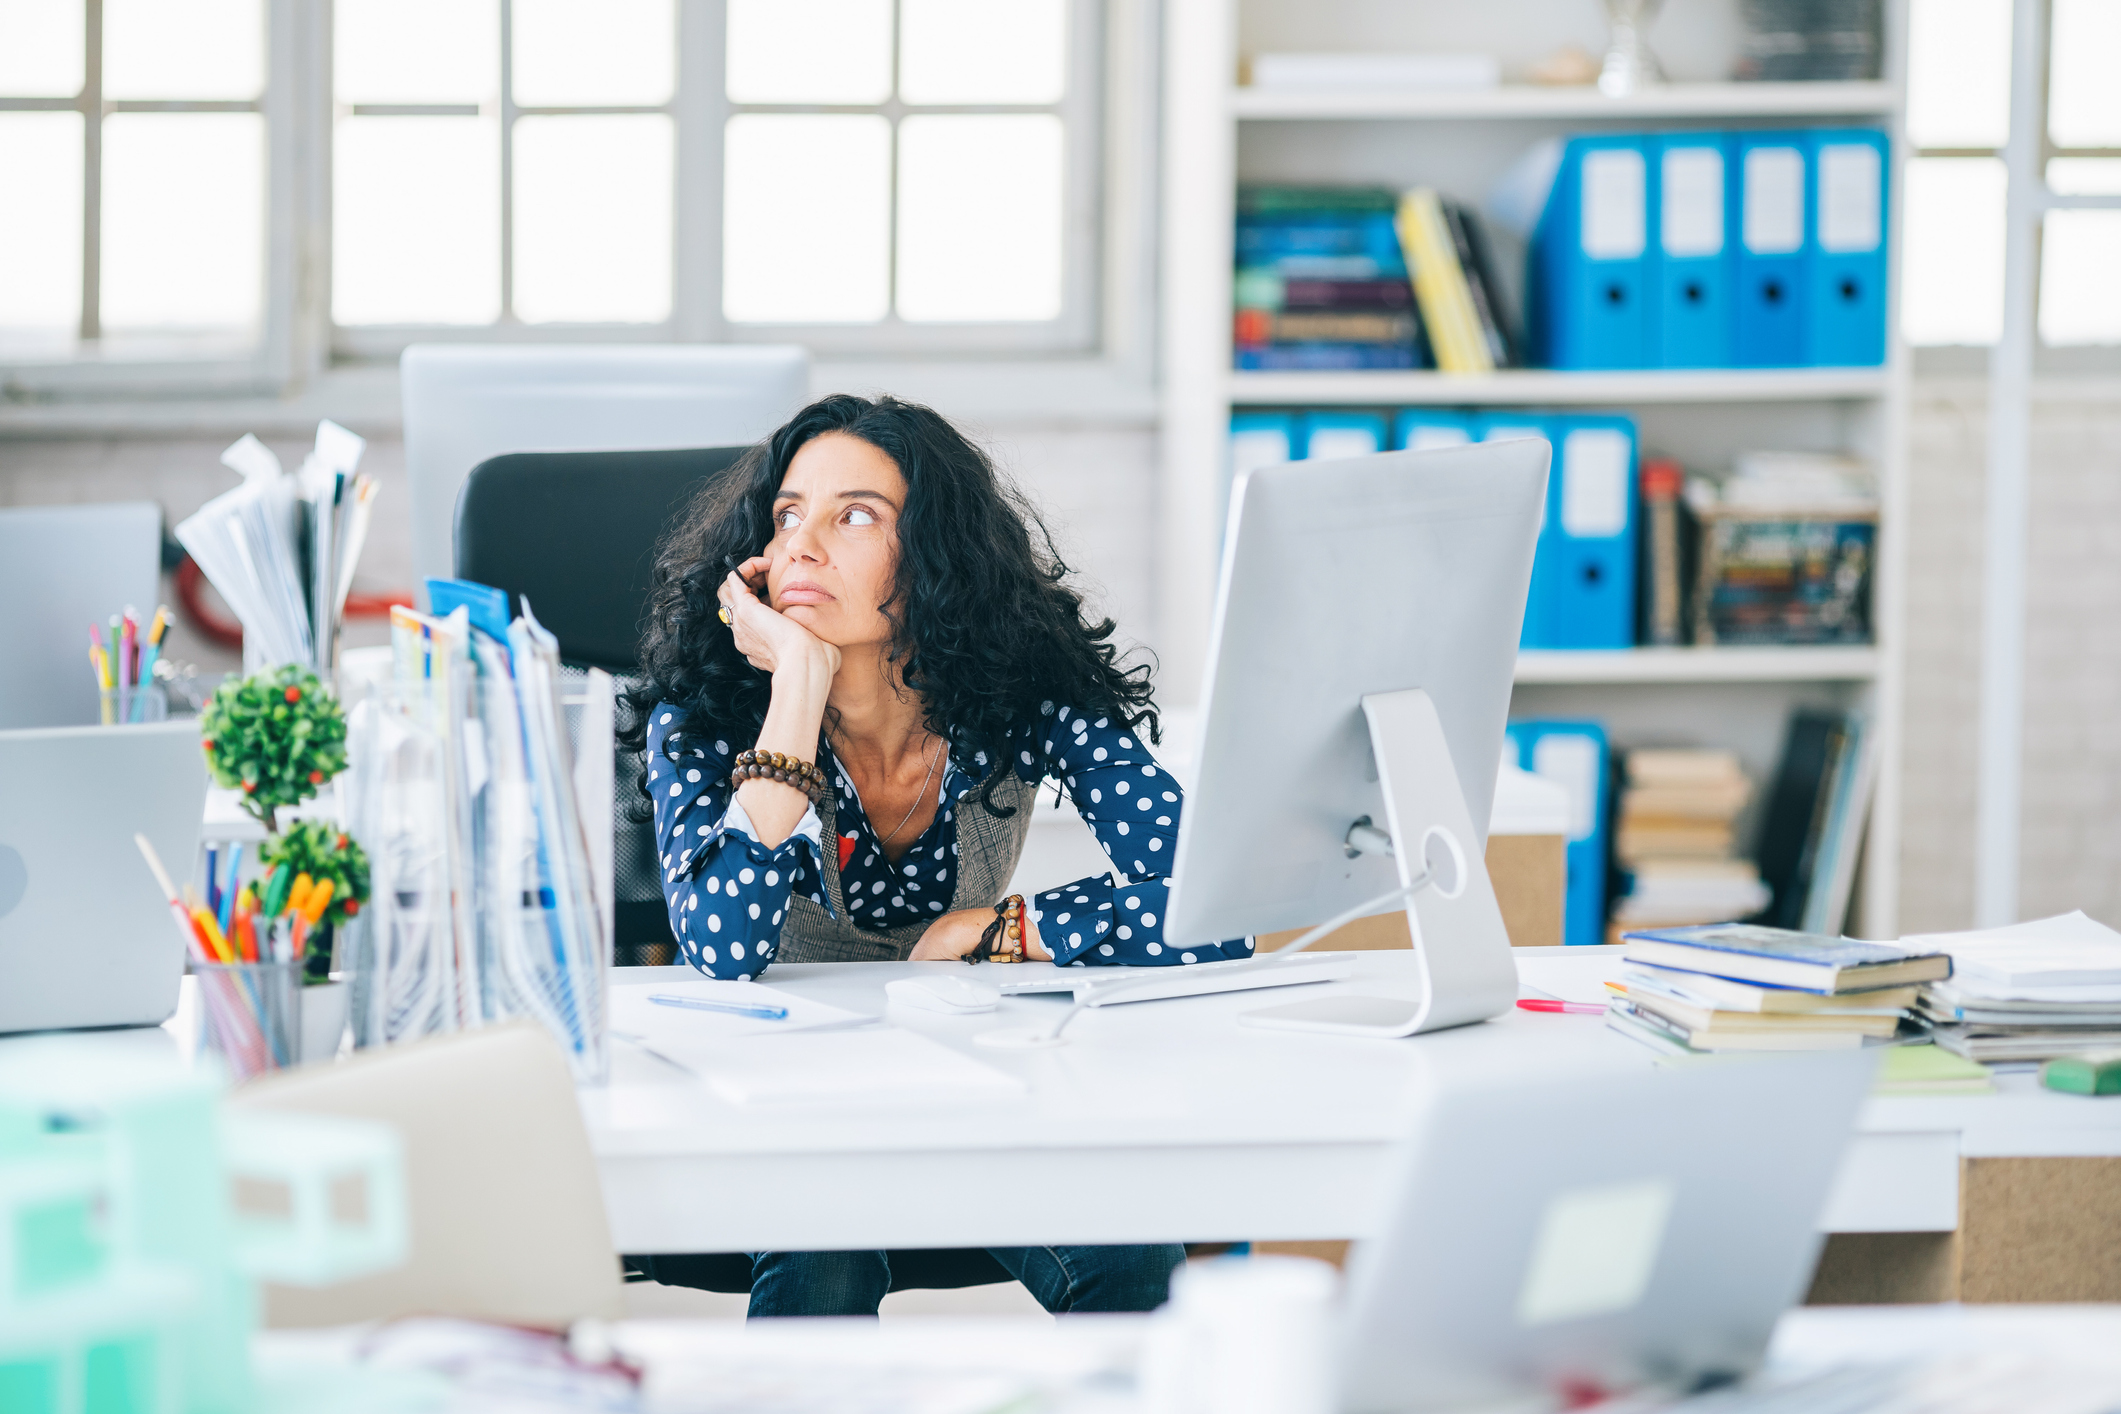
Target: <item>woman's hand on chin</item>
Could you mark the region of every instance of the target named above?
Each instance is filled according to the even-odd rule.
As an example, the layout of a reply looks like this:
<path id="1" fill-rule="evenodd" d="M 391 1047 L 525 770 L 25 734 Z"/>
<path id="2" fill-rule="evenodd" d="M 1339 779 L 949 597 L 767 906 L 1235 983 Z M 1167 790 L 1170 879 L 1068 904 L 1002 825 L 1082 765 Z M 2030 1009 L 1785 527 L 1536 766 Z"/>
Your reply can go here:
<path id="1" fill-rule="evenodd" d="M 792 669 L 806 669 L 821 675 L 828 682 L 838 671 L 842 657 L 837 646 L 824 642 L 800 624 L 763 602 L 751 582 L 754 576 L 762 581 L 769 562 L 763 557 L 753 557 L 727 576 L 718 596 L 730 616 L 735 646 L 753 666 L 773 674 Z"/>
<path id="2" fill-rule="evenodd" d="M 910 954 L 909 961 L 958 960 L 976 948 L 984 931 L 996 918 L 995 909 L 989 907 L 952 911 L 935 919 Z M 1039 942 L 1035 926 L 1027 917 L 1027 959 L 1040 961 L 1051 960 Z"/>

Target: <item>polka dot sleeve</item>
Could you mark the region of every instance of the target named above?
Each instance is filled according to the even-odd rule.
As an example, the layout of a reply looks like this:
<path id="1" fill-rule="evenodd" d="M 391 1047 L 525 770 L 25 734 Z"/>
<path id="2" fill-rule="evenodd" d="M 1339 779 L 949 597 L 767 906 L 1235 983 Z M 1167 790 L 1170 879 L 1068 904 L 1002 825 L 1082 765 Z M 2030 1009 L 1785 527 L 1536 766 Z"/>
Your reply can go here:
<path id="1" fill-rule="evenodd" d="M 709 975 L 726 980 L 754 977 L 772 960 L 791 894 L 799 893 L 823 904 L 818 841 L 822 825 L 813 809 L 786 841 L 771 850 L 762 845 L 727 780 L 736 748 L 729 741 L 686 729 L 682 712 L 663 704 L 650 714 L 647 787 L 653 801 L 658 852 L 671 927 L 685 961 Z"/>
<path id="2" fill-rule="evenodd" d="M 1030 901 L 1041 941 L 1059 965 L 1179 965 L 1252 956 L 1250 938 L 1174 949 L 1164 943 L 1163 922 L 1169 895 L 1168 871 L 1176 846 L 1184 792 L 1133 733 L 1106 716 L 1086 717 L 1063 706 L 1042 717 L 1037 727 L 1042 754 L 1027 748 L 1018 757 L 1028 766 L 1042 755 L 1053 763 L 1072 802 L 1126 882 L 1115 884 L 1103 874 L 1039 893 Z"/>

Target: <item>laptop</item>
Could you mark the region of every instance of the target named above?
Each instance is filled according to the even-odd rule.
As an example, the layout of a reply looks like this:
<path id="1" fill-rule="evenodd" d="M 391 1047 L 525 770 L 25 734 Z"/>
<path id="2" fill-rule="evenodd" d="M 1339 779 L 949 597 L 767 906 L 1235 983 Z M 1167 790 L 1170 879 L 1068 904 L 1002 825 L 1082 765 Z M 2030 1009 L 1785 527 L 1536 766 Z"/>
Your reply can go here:
<path id="1" fill-rule="evenodd" d="M 1652 1385 L 1684 1392 L 1744 1377 L 1759 1365 L 1778 1317 L 1804 1296 L 1823 1240 L 1817 1225 L 1876 1064 L 1875 1050 L 1709 1062 L 1698 1066 L 1504 1085 L 1439 1087 L 1401 1164 L 1382 1235 L 1350 1254 L 1342 1407 L 1352 1414 L 1395 1414 L 1537 1400 L 1585 1401 L 1590 1394 Z"/>
<path id="2" fill-rule="evenodd" d="M 162 894 L 134 842 L 136 832 L 147 836 L 179 884 L 193 874 L 201 836 L 207 777 L 195 719 L 139 726 L 52 728 L 0 731 L 0 1033 L 159 1024 L 175 1009 L 184 960 L 184 943 Z"/>
<path id="3" fill-rule="evenodd" d="M 155 610 L 161 573 L 162 514 L 152 501 L 28 507 L 0 509 L 0 646 L 0 729 L 94 724 L 100 719 L 100 697 L 88 659 L 88 629 L 129 607 L 138 611 L 143 629 Z"/>

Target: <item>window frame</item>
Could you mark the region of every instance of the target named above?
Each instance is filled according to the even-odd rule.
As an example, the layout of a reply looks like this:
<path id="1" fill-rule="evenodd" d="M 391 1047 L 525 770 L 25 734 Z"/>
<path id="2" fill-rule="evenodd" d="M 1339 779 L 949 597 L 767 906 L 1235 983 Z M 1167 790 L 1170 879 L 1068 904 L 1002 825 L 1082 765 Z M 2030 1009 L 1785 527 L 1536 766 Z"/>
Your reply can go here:
<path id="1" fill-rule="evenodd" d="M 393 358 L 412 342 L 634 342 L 799 343 L 820 357 L 976 357 L 1033 354 L 1082 355 L 1096 353 L 1099 331 L 1099 277 L 1104 251 L 1099 170 L 1104 130 L 1103 83 L 1107 51 L 1104 0 L 1066 0 L 1070 64 L 1066 92 L 1058 105 L 905 105 L 895 95 L 881 105 L 738 105 L 727 100 L 725 82 L 726 0 L 676 0 L 678 72 L 670 103 L 636 108 L 520 108 L 510 92 L 508 7 L 502 8 L 502 147 L 503 315 L 487 325 L 327 325 L 334 360 L 360 362 Z M 895 142 L 898 119 L 910 113 L 1054 111 L 1063 119 L 1063 311 L 1055 321 L 963 324 L 902 321 L 894 311 L 876 324 L 741 324 L 722 317 L 723 129 L 737 113 L 879 113 L 891 121 Z M 524 323 L 513 314 L 509 254 L 513 228 L 510 131 L 519 115 L 578 112 L 668 113 L 674 126 L 672 314 L 657 323 Z M 324 240 L 329 250 L 328 172 Z"/>
<path id="2" fill-rule="evenodd" d="M 719 319 L 719 189 L 719 180 L 720 130 L 701 143 L 708 96 L 682 82 L 672 104 L 678 126 L 673 317 L 666 325 L 505 325 L 402 328 L 400 339 L 353 339 L 336 348 L 330 316 L 332 0 L 265 0 L 267 70 L 262 105 L 267 145 L 262 319 L 256 346 L 242 357 L 129 358 L 84 348 L 45 358 L 0 356 L 0 431 L 138 430 L 312 424 L 318 415 L 354 416 L 378 428 L 396 422 L 394 360 L 406 342 L 752 342 L 779 338 L 812 348 L 819 387 L 885 388 L 975 415 L 1007 419 L 1084 418 L 1131 425 L 1154 422 L 1158 271 L 1158 178 L 1161 155 L 1162 0 L 1075 0 L 1095 13 L 1094 44 L 1071 27 L 1071 81 L 1086 110 L 1070 139 L 1069 177 L 1087 194 L 1075 207 L 1070 278 L 1085 280 L 1071 339 L 1028 340 L 1018 349 L 902 338 L 829 342 L 831 326 L 731 327 Z M 679 0 L 679 75 L 706 66 L 720 77 L 723 0 Z M 1096 77 L 1094 90 L 1076 81 L 1085 68 Z"/>
<path id="3" fill-rule="evenodd" d="M 304 0 L 264 0 L 265 78 L 257 100 L 110 100 L 103 95 L 102 0 L 83 0 L 85 36 L 82 90 L 73 98 L 0 98 L 0 111 L 71 111 L 82 115 L 84 146 L 81 315 L 71 350 L 47 356 L 0 357 L 0 403 L 74 394 L 231 395 L 270 393 L 284 387 L 293 376 L 299 304 L 294 200 L 297 177 L 296 84 L 304 38 Z M 128 356 L 122 347 L 104 348 L 100 314 L 102 121 L 110 115 L 133 112 L 254 112 L 262 114 L 266 149 L 260 311 L 255 337 L 241 353 L 226 335 L 205 335 L 192 342 L 198 355 Z M 180 340 L 156 341 L 162 348 L 185 346 Z"/>
<path id="4" fill-rule="evenodd" d="M 2035 176 L 2043 196 L 2043 218 L 2034 230 L 2034 350 L 2039 371 L 2062 373 L 2110 371 L 2121 365 L 2121 338 L 2109 344 L 2048 345 L 2040 333 L 2038 314 L 2046 277 L 2045 258 L 2046 215 L 2061 209 L 2110 209 L 2117 201 L 2058 196 L 2047 185 L 2048 165 L 2057 158 L 2121 159 L 2121 146 L 2095 148 L 2063 147 L 2054 144 L 2049 123 L 2053 36 L 2051 0 L 2006 0 L 2011 5 L 2031 3 L 2043 6 L 2042 34 L 2046 43 L 2039 57 L 2039 121 Z M 1944 374 L 1985 374 L 1994 341 L 1978 344 L 1908 344 L 1921 371 Z M 1905 158 L 1909 164 L 1926 159 L 1990 159 L 2008 168 L 2006 146 L 1922 146 L 1908 133 Z"/>

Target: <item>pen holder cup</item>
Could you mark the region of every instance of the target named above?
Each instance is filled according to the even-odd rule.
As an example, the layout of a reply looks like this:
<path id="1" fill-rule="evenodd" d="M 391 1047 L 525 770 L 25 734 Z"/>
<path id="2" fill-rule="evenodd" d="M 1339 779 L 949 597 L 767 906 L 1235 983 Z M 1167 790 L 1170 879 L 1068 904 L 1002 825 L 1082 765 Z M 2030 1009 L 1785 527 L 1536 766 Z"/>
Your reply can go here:
<path id="1" fill-rule="evenodd" d="M 237 1081 L 300 1063 L 301 1055 L 301 963 L 289 963 L 193 964 L 204 1022 L 199 1031 L 201 1050 L 219 1055 Z"/>

